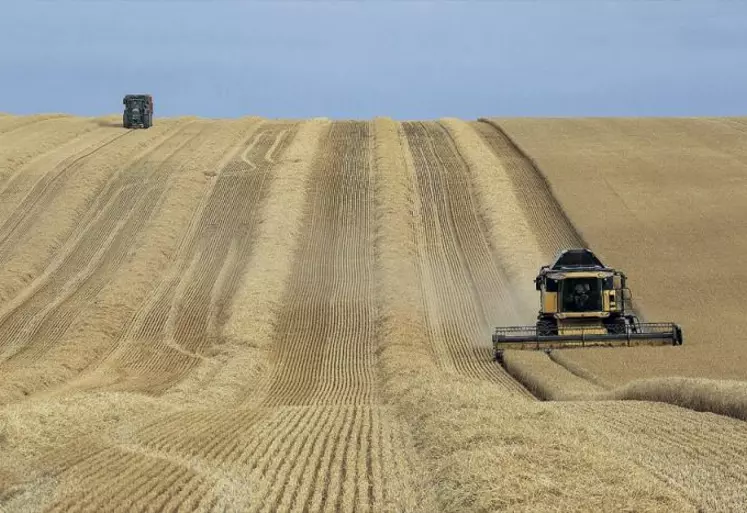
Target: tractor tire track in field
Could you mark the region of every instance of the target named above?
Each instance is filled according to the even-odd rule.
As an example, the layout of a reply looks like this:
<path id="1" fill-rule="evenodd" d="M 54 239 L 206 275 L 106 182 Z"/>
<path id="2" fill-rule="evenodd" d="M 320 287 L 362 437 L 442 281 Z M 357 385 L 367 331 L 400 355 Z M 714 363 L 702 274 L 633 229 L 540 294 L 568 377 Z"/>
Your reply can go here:
<path id="1" fill-rule="evenodd" d="M 493 255 L 467 166 L 460 156 L 448 133 L 436 122 L 403 122 L 403 128 L 413 161 L 416 185 L 420 203 L 420 216 L 416 229 L 420 251 L 420 264 L 430 335 L 438 352 L 446 353 L 438 356 L 461 374 L 478 379 L 493 381 L 519 394 L 531 397 L 530 393 L 493 360 L 490 338 L 494 326 L 492 321 L 498 318 L 511 319 L 517 315 L 512 310 L 508 282 Z"/>
<path id="2" fill-rule="evenodd" d="M 747 424 L 742 421 L 708 413 L 700 413 L 666 404 L 634 401 L 599 402 L 556 402 L 557 409 L 573 416 L 575 421 L 581 421 L 591 430 L 596 432 L 617 454 L 623 455 L 651 472 L 697 505 L 702 511 L 743 512 L 747 506 Z"/>
<path id="3" fill-rule="evenodd" d="M 4 363 L 0 368 L 27 364 L 39 358 L 62 337 L 69 326 L 103 287 L 122 263 L 140 231 L 153 211 L 165 189 L 169 177 L 177 168 L 176 155 L 181 159 L 190 151 L 184 148 L 196 141 L 207 127 L 186 127 L 164 140 L 154 150 L 155 154 L 150 152 L 120 173 L 116 173 L 82 221 L 53 266 L 42 280 L 38 280 L 26 296 L 0 317 L 0 347 Z"/>
<path id="4" fill-rule="evenodd" d="M 140 390 L 153 394 L 162 393 L 204 359 L 208 349 L 220 339 L 219 326 L 223 324 L 230 299 L 234 294 L 240 277 L 248 260 L 260 221 L 260 214 L 273 174 L 273 167 L 294 136 L 296 125 L 288 123 L 268 123 L 253 134 L 247 148 L 217 172 L 216 184 L 197 210 L 174 258 L 175 264 L 143 306 L 121 337 L 123 344 L 101 365 L 117 368 L 123 379 L 104 388 L 115 390 Z"/>

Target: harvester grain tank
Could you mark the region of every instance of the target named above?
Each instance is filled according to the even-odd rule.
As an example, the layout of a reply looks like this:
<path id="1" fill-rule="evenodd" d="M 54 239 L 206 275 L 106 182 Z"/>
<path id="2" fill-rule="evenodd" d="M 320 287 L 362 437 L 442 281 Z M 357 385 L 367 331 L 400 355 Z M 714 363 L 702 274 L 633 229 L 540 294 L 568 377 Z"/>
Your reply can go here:
<path id="1" fill-rule="evenodd" d="M 493 334 L 493 343 L 496 359 L 502 362 L 503 352 L 508 349 L 543 350 L 599 346 L 681 345 L 683 341 L 682 330 L 679 325 L 671 322 L 651 323 L 642 323 L 634 313 L 631 304 L 632 295 L 626 285 L 626 275 L 622 272 L 604 265 L 592 251 L 586 248 L 562 250 L 552 265 L 542 266 L 535 280 L 536 289 L 540 294 L 540 309 L 535 326 L 498 327 Z"/>

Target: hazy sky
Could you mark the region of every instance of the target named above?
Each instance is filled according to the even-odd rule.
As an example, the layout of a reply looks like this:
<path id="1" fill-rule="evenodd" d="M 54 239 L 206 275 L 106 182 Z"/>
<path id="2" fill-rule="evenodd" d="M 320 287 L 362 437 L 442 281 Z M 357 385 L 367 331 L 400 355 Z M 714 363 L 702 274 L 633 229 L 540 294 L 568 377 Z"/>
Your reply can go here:
<path id="1" fill-rule="evenodd" d="M 430 119 L 440 117 L 610 115 L 747 115 L 747 1 L 626 1 L 622 2 L 541 0 L 436 2 L 370 1 L 323 2 L 155 1 L 49 1 L 3 0 L 0 25 L 0 111 L 15 113 L 58 112 L 92 115 L 120 112 L 122 95 L 147 91 L 155 96 L 157 117 L 189 114 L 212 117 L 235 116 L 365 118 L 384 114 L 399 119 Z"/>

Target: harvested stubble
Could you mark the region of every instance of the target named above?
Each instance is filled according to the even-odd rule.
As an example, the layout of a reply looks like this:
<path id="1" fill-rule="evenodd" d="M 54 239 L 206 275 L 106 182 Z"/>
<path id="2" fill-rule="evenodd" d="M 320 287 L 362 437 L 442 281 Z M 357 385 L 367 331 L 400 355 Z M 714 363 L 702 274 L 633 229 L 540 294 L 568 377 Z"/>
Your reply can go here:
<path id="1" fill-rule="evenodd" d="M 17 162 L 12 165 L 0 164 L 0 169 L 5 170 L 4 176 L 0 181 L 0 193 L 3 197 L 3 201 L 0 205 L 0 219 L 5 219 L 13 215 L 18 216 L 18 210 L 21 202 L 28 203 L 28 190 L 33 189 L 38 197 L 43 195 L 48 188 L 57 188 L 70 172 L 70 168 L 126 135 L 120 132 L 89 129 L 59 145 L 59 139 L 37 141 L 33 149 L 38 154 L 29 160 Z M 61 130 L 57 137 L 74 135 Z"/>
<path id="2" fill-rule="evenodd" d="M 143 298 L 168 268 L 179 239 L 180 232 L 190 220 L 190 212 L 209 187 L 209 178 L 202 173 L 223 159 L 227 149 L 239 142 L 255 124 L 257 120 L 215 123 L 208 124 L 215 129 L 204 134 L 208 137 L 194 141 L 194 155 L 182 150 L 177 167 L 161 152 L 160 144 L 175 136 L 190 120 L 161 122 L 161 127 L 177 124 L 177 131 L 151 129 L 148 140 L 144 131 L 135 133 L 119 142 L 106 159 L 108 150 L 86 161 L 80 175 L 72 177 L 69 185 L 53 198 L 76 197 L 69 191 L 91 183 L 89 197 L 81 200 L 88 209 L 72 209 L 70 219 L 78 226 L 66 243 L 72 251 L 95 242 L 96 231 L 88 229 L 107 217 L 117 219 L 116 203 L 101 200 L 112 190 L 114 199 L 124 197 L 121 193 L 133 187 L 128 181 L 139 181 L 141 169 L 157 168 L 169 181 L 168 190 L 155 205 L 152 217 L 143 216 L 138 242 L 117 246 L 127 254 L 127 258 L 88 307 L 87 315 L 83 315 L 67 330 L 63 343 L 51 349 L 37 362 L 26 363 L 11 374 L 4 372 L 3 392 L 14 398 L 21 395 L 12 393 L 15 381 L 17 391 L 52 385 L 72 375 L 95 358 L 99 348 L 106 348 L 125 331 L 122 327 L 131 317 Z M 24 450 L 23 454 L 13 458 L 13 451 L 4 463 L 37 465 L 34 473 L 27 468 L 16 474 L 10 493 L 14 511 L 27 507 L 37 510 L 43 509 L 41 496 L 31 490 L 44 491 L 40 484 L 46 478 L 32 479 L 41 472 L 51 476 L 55 468 L 62 470 L 84 460 L 91 451 L 112 445 L 112 430 L 122 435 L 135 432 L 138 423 L 146 422 L 174 408 L 167 402 L 159 402 L 148 411 L 124 408 L 121 401 L 110 402 L 106 397 L 120 397 L 136 406 L 147 400 L 132 394 L 104 395 L 100 402 L 98 394 L 90 393 L 19 404 L 54 414 L 63 405 L 63 411 L 76 412 L 75 405 L 91 413 L 105 411 L 111 422 L 100 423 L 86 413 L 73 416 L 51 415 L 42 417 L 47 443 L 34 435 L 34 429 L 12 429 L 6 443 Z M 1 424 L 12 428 L 25 418 L 32 427 L 41 424 L 36 416 L 25 411 L 24 416 L 7 419 Z M 83 275 L 82 288 L 93 281 L 97 274 Z M 128 226 L 120 222 L 109 225 L 119 234 Z M 150 191 L 158 190 L 151 176 L 141 182 L 150 186 Z M 60 258 L 60 267 L 76 265 L 75 260 Z M 88 385 L 98 386 L 110 380 L 111 376 L 104 372 L 102 381 Z M 47 224 L 35 224 L 34 229 L 49 229 Z M 44 458 L 26 458 L 29 451 Z M 15 405 L 2 412 L 13 415 Z M 84 444 L 69 443 L 79 436 Z M 31 338 L 30 343 L 42 343 L 46 340 Z M 81 296 L 74 294 L 61 305 Z M 56 208 L 52 213 L 60 214 L 65 208 Z M 143 196 L 134 194 L 132 198 L 142 200 Z M 178 168 L 178 173 L 167 173 Z"/>
<path id="3" fill-rule="evenodd" d="M 501 175 L 507 176 L 510 183 L 506 184 L 513 190 L 515 199 L 545 259 L 543 263 L 546 264 L 559 250 L 571 247 L 582 247 L 586 246 L 552 193 L 550 188 L 544 177 L 530 160 L 515 145 L 497 126 L 481 121 L 476 121 L 469 123 L 494 155 L 493 159 L 479 161 L 485 163 L 489 162 L 493 169 L 502 168 Z M 524 282 L 521 287 L 527 287 Z"/>
<path id="4" fill-rule="evenodd" d="M 211 511 L 222 508 L 238 511 L 358 510 L 363 511 L 434 511 L 430 490 L 417 488 L 421 466 L 407 431 L 388 405 L 380 405 L 375 370 L 375 301 L 371 285 L 373 262 L 373 188 L 361 189 L 371 178 L 370 132 L 366 123 L 306 122 L 294 133 L 292 122 L 211 123 L 203 141 L 188 150 L 175 143 L 176 154 L 154 159 L 170 186 L 132 244 L 122 244 L 131 256 L 113 272 L 87 312 L 84 334 L 77 325 L 53 348 L 40 354 L 39 372 L 46 357 L 54 356 L 63 371 L 50 373 L 52 391 L 17 405 L 35 404 L 53 414 L 43 437 L 16 428 L 23 420 L 13 417 L 12 444 L 36 458 L 13 451 L 2 478 L 2 503 L 14 509 L 109 511 Z M 138 406 L 145 401 L 132 391 L 161 396 L 147 401 L 154 409 L 121 408 L 124 417 L 113 423 L 114 405 L 102 420 L 91 413 L 102 410 L 89 401 L 115 396 L 89 389 L 122 389 L 120 396 Z M 54 414 L 66 400 L 92 408 L 71 430 L 72 418 Z M 20 386 L 37 387 L 24 381 L 33 364 L 25 363 L 16 372 Z M 169 172 L 180 154 L 188 161 L 176 176 Z M 130 171 L 137 180 L 150 163 L 147 159 Z M 68 430 L 69 435 L 46 443 L 56 429 Z M 155 329 L 156 336 L 138 338 L 144 325 Z M 343 316 L 353 305 L 369 316 Z M 285 342 L 287 350 L 278 359 L 273 352 Z M 91 208 L 110 203 L 94 198 L 88 203 Z M 155 187 L 160 181 L 149 175 L 143 182 Z M 77 378 L 76 372 L 93 358 L 93 363 Z M 87 222 L 81 224 L 79 239 L 85 239 Z M 358 359 L 362 342 L 370 354 Z M 302 386 L 313 376 L 316 389 Z M 280 318 L 295 320 L 281 329 Z M 293 142 L 286 150 L 284 141 L 293 133 Z M 300 339 L 306 350 L 293 351 Z M 92 349 L 65 353 L 64 348 Z M 232 157 L 237 145 L 246 151 Z M 252 267 L 242 274 L 238 263 Z M 325 307 L 320 312 L 308 307 L 313 304 Z M 271 373 L 273 367 L 293 371 Z M 202 152 L 198 160 L 189 151 Z"/>
<path id="5" fill-rule="evenodd" d="M 268 510 L 275 503 L 279 509 L 350 510 L 355 506 L 359 510 L 429 511 L 428 490 L 417 489 L 419 469 L 406 432 L 387 407 L 380 406 L 376 368 L 375 297 L 373 293 L 373 267 L 374 231 L 370 124 L 365 122 L 336 122 L 325 132 L 313 160 L 308 193 L 305 198 L 303 224 L 285 294 L 277 312 L 270 360 L 273 368 L 265 377 L 261 405 L 271 409 L 291 407 L 301 417 L 286 424 L 281 432 L 271 431 L 271 448 L 262 455 L 262 471 L 255 476 L 259 487 L 256 509 Z M 301 479 L 301 489 L 293 487 Z"/>
<path id="6" fill-rule="evenodd" d="M 373 200 L 370 159 L 370 128 L 367 122 L 336 122 L 327 132 L 314 159 L 312 181 L 304 211 L 304 226 L 289 284 L 278 317 L 272 351 L 273 368 L 270 377 L 271 382 L 264 403 L 270 405 L 356 405 L 369 404 L 375 400 L 375 384 L 372 378 L 374 343 L 372 276 L 373 221 L 371 215 Z"/>
<path id="7" fill-rule="evenodd" d="M 257 398 L 256 388 L 259 378 L 269 370 L 269 348 L 275 328 L 276 313 L 281 307 L 290 277 L 293 256 L 297 253 L 298 240 L 302 225 L 304 200 L 311 176 L 312 155 L 316 153 L 320 140 L 330 123 L 328 119 L 318 118 L 301 124 L 291 144 L 274 170 L 275 176 L 270 185 L 254 247 L 244 275 L 231 302 L 230 311 L 222 332 L 224 340 L 220 355 L 200 366 L 197 375 L 174 388 L 169 394 L 175 400 L 190 400 L 196 397 L 206 401 L 224 403 Z"/>
<path id="8" fill-rule="evenodd" d="M 539 268 L 546 263 L 546 258 L 537 238 L 522 210 L 515 190 L 507 169 L 499 159 L 478 136 L 470 125 L 464 121 L 456 119 L 447 119 L 441 122 L 449 132 L 467 166 L 481 201 L 482 213 L 488 222 L 491 244 L 494 248 L 495 255 L 506 270 L 512 285 L 513 298 L 523 320 L 535 314 L 536 294 L 532 287 L 526 285 L 532 283 Z"/>
<path id="9" fill-rule="evenodd" d="M 0 157 L 0 179 L 4 182 L 12 178 L 23 166 L 30 164 L 43 155 L 55 149 L 60 145 L 70 142 L 83 135 L 94 130 L 98 131 L 99 126 L 94 118 L 79 118 L 41 116 L 35 119 L 22 118 L 16 123 L 0 130 L 0 146 L 2 150 Z"/>
<path id="10" fill-rule="evenodd" d="M 596 374 L 589 369 L 581 365 L 576 362 L 571 348 L 571 351 L 566 350 L 562 351 L 554 351 L 550 353 L 549 358 L 560 366 L 563 367 L 571 373 L 593 384 L 602 389 L 608 390 L 614 388 L 614 385 L 609 382 L 603 375 Z"/>
<path id="11" fill-rule="evenodd" d="M 113 177 L 126 172 L 131 166 L 149 153 L 156 151 L 162 141 L 184 126 L 182 121 L 166 123 L 149 136 L 138 133 L 117 140 L 115 144 L 102 146 L 83 160 L 69 163 L 62 159 L 62 168 L 39 169 L 43 176 L 38 182 L 28 181 L 20 183 L 14 210 L 8 213 L 0 229 L 0 253 L 5 263 L 0 269 L 0 290 L 4 298 L 17 301 L 25 296 L 17 294 L 23 289 L 33 285 L 34 280 L 49 272 L 49 267 L 58 261 L 57 254 L 65 251 L 64 242 L 80 229 L 81 221 L 100 193 Z M 29 165 L 29 171 L 36 172 L 35 166 Z M 13 189 L 3 190 L 4 197 Z M 5 309 L 12 304 L 5 301 Z M 108 132 L 100 128 L 98 132 Z"/>
<path id="12" fill-rule="evenodd" d="M 402 125 L 405 138 L 402 142 L 406 165 L 411 169 L 415 191 L 413 198 L 413 232 L 419 248 L 418 262 L 429 334 L 440 369 L 477 379 L 489 380 L 520 393 L 529 394 L 499 366 L 494 365 L 489 344 L 489 334 L 496 323 L 515 322 L 518 318 L 510 281 L 497 260 L 484 222 L 479 194 L 471 176 L 472 170 L 459 155 L 459 151 L 449 133 L 441 124 L 433 122 L 407 122 Z"/>
<path id="13" fill-rule="evenodd" d="M 240 124 L 203 123 L 170 133 L 153 155 L 147 155 L 137 167 L 112 169 L 96 199 L 88 199 L 88 208 L 73 215 L 75 228 L 44 273 L 11 304 L 0 330 L 7 334 L 4 341 L 5 361 L 0 366 L 6 376 L 2 394 L 6 400 L 69 380 L 78 372 L 104 358 L 115 349 L 132 316 L 167 267 L 179 241 L 178 232 L 189 220 L 189 213 L 206 183 L 201 171 L 208 162 L 216 160 L 241 138 Z M 123 375 L 104 370 L 93 370 L 100 379 L 94 382 L 98 388 Z M 189 159 L 187 166 L 174 157 Z M 212 136 L 219 144 L 207 144 Z M 194 143 L 190 151 L 184 147 L 190 142 Z M 121 194 L 130 188 L 132 195 Z M 47 225 L 35 226 L 48 231 Z"/>

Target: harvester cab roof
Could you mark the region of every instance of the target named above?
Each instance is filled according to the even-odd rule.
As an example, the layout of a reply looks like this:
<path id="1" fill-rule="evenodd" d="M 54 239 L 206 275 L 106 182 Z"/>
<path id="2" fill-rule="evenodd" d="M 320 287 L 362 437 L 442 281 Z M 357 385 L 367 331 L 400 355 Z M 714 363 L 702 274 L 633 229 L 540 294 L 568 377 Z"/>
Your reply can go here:
<path id="1" fill-rule="evenodd" d="M 129 94 L 124 96 L 123 103 L 125 104 L 131 101 L 146 101 L 152 104 L 153 102 L 152 96 L 147 94 Z"/>
<path id="2" fill-rule="evenodd" d="M 587 249 L 570 249 L 559 252 L 554 263 L 550 268 L 554 270 L 575 269 L 609 269 L 597 257 L 594 253 Z"/>

